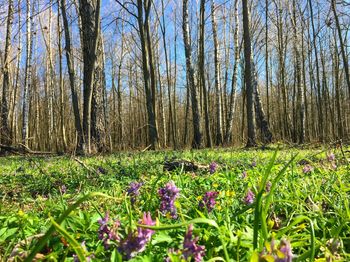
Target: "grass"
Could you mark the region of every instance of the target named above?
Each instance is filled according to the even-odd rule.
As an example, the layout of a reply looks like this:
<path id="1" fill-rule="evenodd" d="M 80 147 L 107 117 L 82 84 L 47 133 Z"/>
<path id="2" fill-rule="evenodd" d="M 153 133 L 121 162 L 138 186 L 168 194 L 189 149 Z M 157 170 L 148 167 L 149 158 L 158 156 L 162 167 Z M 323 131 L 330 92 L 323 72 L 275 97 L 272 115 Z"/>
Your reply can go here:
<path id="1" fill-rule="evenodd" d="M 296 149 L 286 150 L 244 150 L 220 149 L 199 151 L 127 153 L 105 156 L 80 158 L 85 166 L 68 157 L 35 158 L 9 157 L 0 159 L 0 261 L 30 261 L 34 258 L 49 261 L 86 261 L 89 257 L 94 261 L 123 261 L 126 257 L 119 253 L 122 240 L 129 235 L 137 237 L 136 230 L 148 228 L 155 231 L 142 252 L 133 255 L 132 261 L 163 261 L 167 257 L 179 262 L 184 253 L 183 246 L 184 235 L 190 224 L 194 225 L 193 235 L 198 236 L 198 244 L 205 247 L 204 261 L 271 261 L 279 256 L 287 261 L 281 252 L 276 250 L 279 242 L 288 241 L 291 245 L 295 261 L 350 261 L 350 209 L 349 205 L 350 185 L 350 166 L 339 149 L 332 150 L 335 154 L 334 162 L 326 158 L 330 150 L 318 148 L 307 150 Z M 175 202 L 178 216 L 175 220 L 159 211 L 160 202 L 157 190 L 172 180 L 180 190 L 179 196 Z M 218 163 L 218 168 L 213 175 L 206 170 L 188 173 L 180 169 L 172 172 L 163 171 L 163 159 L 187 159 L 206 165 L 214 162 Z M 98 237 L 99 221 L 107 211 L 112 219 L 120 221 L 118 235 L 121 240 L 111 241 L 107 251 Z M 199 201 L 207 191 L 219 192 L 213 211 L 199 208 Z M 130 197 L 125 193 L 132 181 L 143 182 L 135 204 L 131 204 Z M 149 211 L 156 224 L 151 226 L 139 225 L 143 213 Z M 255 194 L 254 202 L 250 205 L 243 202 L 249 189 Z M 310 164 L 312 171 L 304 174 L 303 168 Z M 265 186 L 271 182 L 271 188 L 268 193 Z M 271 240 L 276 243 L 271 247 Z M 248 173 L 244 179 L 243 172 Z"/>

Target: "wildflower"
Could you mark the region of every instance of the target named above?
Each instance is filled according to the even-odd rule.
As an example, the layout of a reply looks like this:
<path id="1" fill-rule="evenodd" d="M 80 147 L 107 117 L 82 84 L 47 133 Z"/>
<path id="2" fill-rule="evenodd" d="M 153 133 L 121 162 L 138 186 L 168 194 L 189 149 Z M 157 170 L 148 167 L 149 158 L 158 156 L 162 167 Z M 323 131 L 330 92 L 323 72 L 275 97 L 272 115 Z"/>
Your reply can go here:
<path id="1" fill-rule="evenodd" d="M 139 191 L 140 187 L 144 184 L 142 182 L 138 183 L 139 182 L 132 182 L 129 184 L 129 188 L 127 189 L 127 193 L 130 197 L 131 202 L 133 205 L 136 201 L 138 195 L 139 197 Z"/>
<path id="2" fill-rule="evenodd" d="M 303 173 L 305 174 L 309 173 L 313 171 L 313 167 L 310 165 L 308 164 L 304 166 L 303 169 Z"/>
<path id="3" fill-rule="evenodd" d="M 211 212 L 213 209 L 216 203 L 216 199 L 218 195 L 218 192 L 213 191 L 209 191 L 204 194 L 203 198 L 199 203 L 199 208 L 203 209 L 205 207 L 207 208 L 208 212 Z"/>
<path id="4" fill-rule="evenodd" d="M 67 190 L 67 188 L 64 184 L 60 186 L 60 188 L 61 194 L 65 194 Z"/>
<path id="5" fill-rule="evenodd" d="M 290 243 L 286 240 L 281 240 L 281 241 L 278 247 L 275 246 L 275 243 L 273 239 L 272 240 L 269 246 L 268 242 L 267 244 L 266 244 L 264 249 L 260 254 L 259 256 L 261 261 L 271 261 L 271 258 L 273 258 L 272 262 L 273 261 L 278 262 L 292 262 L 293 255 L 292 253 L 292 249 Z"/>
<path id="6" fill-rule="evenodd" d="M 160 211 L 164 214 L 166 215 L 168 213 L 170 214 L 172 218 L 177 218 L 177 210 L 175 206 L 175 202 L 176 198 L 178 198 L 180 190 L 177 188 L 173 181 L 169 181 L 165 186 L 165 187 L 158 189 L 158 193 L 161 199 L 160 207 Z"/>
<path id="7" fill-rule="evenodd" d="M 248 189 L 247 193 L 244 199 L 244 202 L 248 205 L 252 204 L 254 202 L 255 196 L 253 192 L 249 189 Z"/>
<path id="8" fill-rule="evenodd" d="M 225 195 L 227 196 L 225 197 L 231 197 L 235 196 L 235 192 L 233 191 L 226 191 Z"/>
<path id="9" fill-rule="evenodd" d="M 117 231 L 120 225 L 120 222 L 117 220 L 116 219 L 111 227 L 109 224 L 109 216 L 108 211 L 105 215 L 105 217 L 98 220 L 98 222 L 100 225 L 98 232 L 98 237 L 101 241 L 102 240 L 104 246 L 107 251 L 108 247 L 109 249 L 110 241 L 119 241 L 120 239 Z"/>
<path id="10" fill-rule="evenodd" d="M 97 172 L 100 174 L 105 175 L 107 174 L 107 170 L 100 166 L 97 168 Z"/>
<path id="11" fill-rule="evenodd" d="M 218 167 L 218 164 L 216 162 L 212 162 L 209 166 L 209 170 L 210 174 L 214 174 L 216 171 Z"/>
<path id="12" fill-rule="evenodd" d="M 243 171 L 242 175 L 242 179 L 245 179 L 247 176 L 248 175 L 246 171 Z"/>
<path id="13" fill-rule="evenodd" d="M 328 154 L 327 155 L 327 160 L 330 162 L 335 161 L 335 156 L 333 152 L 332 152 Z"/>
<path id="14" fill-rule="evenodd" d="M 193 229 L 193 225 L 191 224 L 188 228 L 188 229 L 185 235 L 183 245 L 183 252 L 182 252 L 184 260 L 188 261 L 188 258 L 193 257 L 194 261 L 198 262 L 202 261 L 205 254 L 205 247 L 197 244 L 198 240 L 198 237 L 192 238 Z"/>
<path id="15" fill-rule="evenodd" d="M 253 160 L 251 164 L 252 167 L 256 167 L 257 165 L 256 160 Z"/>
<path id="16" fill-rule="evenodd" d="M 270 192 L 272 184 L 270 181 L 267 181 L 265 188 L 266 193 L 267 192 Z"/>
<path id="17" fill-rule="evenodd" d="M 119 252 L 123 254 L 126 259 L 129 259 L 133 257 L 137 254 L 145 250 L 146 246 L 146 244 L 150 241 L 152 236 L 155 232 L 153 230 L 140 227 L 138 227 L 136 232 L 130 232 L 127 236 L 120 244 L 119 249 L 118 247 Z M 152 219 L 150 214 L 149 212 L 143 214 L 143 218 L 139 221 L 139 224 L 151 226 L 155 225 L 155 223 Z"/>

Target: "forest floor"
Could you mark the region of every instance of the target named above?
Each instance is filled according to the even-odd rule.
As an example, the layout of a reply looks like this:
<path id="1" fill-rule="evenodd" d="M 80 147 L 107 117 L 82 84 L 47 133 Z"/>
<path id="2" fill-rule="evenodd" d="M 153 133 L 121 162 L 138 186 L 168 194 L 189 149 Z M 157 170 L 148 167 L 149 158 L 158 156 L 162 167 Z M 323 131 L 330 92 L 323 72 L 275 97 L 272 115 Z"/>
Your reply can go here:
<path id="1" fill-rule="evenodd" d="M 12 157 L 0 158 L 0 261 L 32 261 L 32 256 L 38 260 L 55 261 L 123 261 L 129 259 L 136 261 L 188 261 L 192 259 L 210 261 L 278 261 L 289 261 L 290 256 L 299 261 L 350 261 L 350 154 L 347 148 L 330 149 L 322 147 L 314 149 L 251 150 L 235 149 L 220 149 L 189 151 L 170 151 L 116 154 L 107 156 L 73 158 L 67 157 Z M 167 171 L 163 169 L 165 160 L 169 162 L 175 159 L 186 159 L 200 165 L 197 170 L 185 172 L 183 168 Z"/>

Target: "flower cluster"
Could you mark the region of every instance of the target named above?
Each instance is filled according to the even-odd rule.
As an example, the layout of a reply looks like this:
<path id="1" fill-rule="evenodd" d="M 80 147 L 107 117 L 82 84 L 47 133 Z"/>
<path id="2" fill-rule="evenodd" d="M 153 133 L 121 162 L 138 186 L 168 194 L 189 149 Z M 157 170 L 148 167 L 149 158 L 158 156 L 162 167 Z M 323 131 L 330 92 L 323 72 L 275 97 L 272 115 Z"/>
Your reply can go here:
<path id="1" fill-rule="evenodd" d="M 333 152 L 332 152 L 328 154 L 327 155 L 327 160 L 330 162 L 335 161 L 335 156 Z"/>
<path id="2" fill-rule="evenodd" d="M 131 203 L 134 204 L 136 202 L 137 198 L 138 197 L 140 193 L 139 190 L 143 184 L 142 182 L 138 183 L 139 182 L 131 182 L 129 185 L 128 190 L 127 188 L 127 193 L 130 197 Z"/>
<path id="3" fill-rule="evenodd" d="M 336 159 L 334 153 L 330 152 L 332 153 L 327 154 L 327 159 L 330 163 L 332 168 L 335 169 L 337 168 L 336 161 Z"/>
<path id="4" fill-rule="evenodd" d="M 197 237 L 193 238 L 192 236 L 193 232 L 193 225 L 191 224 L 188 228 L 188 229 L 185 235 L 183 245 L 183 249 L 182 253 L 185 260 L 188 261 L 189 258 L 193 257 L 194 261 L 198 262 L 202 261 L 205 254 L 205 247 L 197 244 L 199 238 Z"/>
<path id="5" fill-rule="evenodd" d="M 175 206 L 175 200 L 178 198 L 180 190 L 177 188 L 173 181 L 169 181 L 165 186 L 165 187 L 158 189 L 158 193 L 161 199 L 160 207 L 160 211 L 164 214 L 169 214 L 173 218 L 177 218 L 177 210 Z"/>
<path id="6" fill-rule="evenodd" d="M 146 246 L 146 245 L 151 239 L 151 238 L 154 233 L 154 231 L 146 228 L 139 227 L 138 226 L 137 231 L 129 233 L 126 238 L 122 241 L 121 242 L 119 246 L 118 251 L 123 254 L 126 259 L 129 259 L 133 257 L 137 254 L 145 250 Z M 152 219 L 150 213 L 148 212 L 149 213 L 144 213 L 143 217 L 139 222 L 139 224 L 150 226 L 156 225 L 155 224 L 155 223 Z"/>
<path id="7" fill-rule="evenodd" d="M 245 179 L 246 178 L 248 174 L 247 171 L 243 171 L 242 174 L 242 179 Z"/>
<path id="8" fill-rule="evenodd" d="M 167 262 L 172 262 L 171 257 L 174 256 L 182 261 L 192 261 L 192 258 L 195 262 L 199 262 L 203 261 L 203 257 L 205 256 L 205 247 L 197 244 L 197 243 L 199 239 L 198 237 L 193 238 L 193 226 L 191 223 L 188 228 L 187 232 L 186 232 L 184 237 L 183 248 L 182 250 L 178 250 L 170 249 L 169 252 L 170 257 L 168 257 L 164 260 Z"/>
<path id="9" fill-rule="evenodd" d="M 212 162 L 209 166 L 209 172 L 210 174 L 214 174 L 216 171 L 218 167 L 218 164 L 216 162 Z"/>
<path id="10" fill-rule="evenodd" d="M 107 211 L 104 218 L 99 219 L 98 222 L 100 226 L 98 230 L 98 238 L 102 241 L 105 248 L 105 249 L 109 249 L 110 241 L 119 241 L 120 239 L 118 233 L 118 229 L 121 223 L 117 220 L 114 221 L 110 227 L 110 225 L 109 221 L 110 221 L 108 212 Z"/>
<path id="11" fill-rule="evenodd" d="M 214 191 L 208 191 L 210 192 L 206 192 L 203 197 L 202 200 L 199 201 L 199 208 L 202 209 L 205 207 L 207 208 L 208 212 L 211 212 L 213 209 L 216 203 L 216 199 L 218 195 L 218 192 Z"/>
<path id="12" fill-rule="evenodd" d="M 278 262 L 292 262 L 293 255 L 292 253 L 292 249 L 290 243 L 286 240 L 281 240 L 281 241 L 278 247 L 276 247 L 273 238 L 270 244 L 271 245 L 266 244 L 264 250 L 260 253 L 260 257 L 259 255 L 261 261 L 271 261 L 271 257 L 273 257 L 273 261 Z"/>
<path id="13" fill-rule="evenodd" d="M 249 188 L 246 195 L 244 198 L 244 200 L 245 204 L 249 205 L 253 203 L 255 198 L 255 195 Z"/>
<path id="14" fill-rule="evenodd" d="M 304 166 L 303 169 L 303 173 L 305 174 L 309 173 L 313 171 L 313 167 L 310 165 L 308 164 Z"/>

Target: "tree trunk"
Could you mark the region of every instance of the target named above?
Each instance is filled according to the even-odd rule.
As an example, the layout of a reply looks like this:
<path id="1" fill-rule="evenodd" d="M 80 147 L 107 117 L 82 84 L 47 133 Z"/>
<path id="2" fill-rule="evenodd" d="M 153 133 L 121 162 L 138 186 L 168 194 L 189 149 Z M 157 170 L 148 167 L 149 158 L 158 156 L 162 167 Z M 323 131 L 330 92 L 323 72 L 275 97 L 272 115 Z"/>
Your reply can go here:
<path id="1" fill-rule="evenodd" d="M 197 89 L 195 85 L 194 76 L 194 70 L 192 64 L 192 50 L 190 40 L 189 28 L 188 7 L 188 0 L 183 0 L 183 35 L 185 52 L 186 62 L 186 73 L 188 81 L 187 86 L 188 90 L 190 91 L 191 97 L 193 124 L 194 137 L 192 145 L 193 148 L 201 148 L 202 146 L 201 120 L 200 110 L 199 107 Z"/>
<path id="2" fill-rule="evenodd" d="M 204 34 L 205 30 L 205 0 L 201 0 L 200 3 L 200 20 L 199 31 L 200 29 L 199 36 L 199 51 L 198 64 L 201 89 L 203 93 L 204 107 L 205 124 L 206 140 L 206 147 L 211 147 L 212 143 L 210 127 L 209 113 L 208 106 L 208 97 L 206 85 L 205 81 L 205 70 L 204 66 L 205 54 L 204 50 L 205 50 Z"/>
<path id="3" fill-rule="evenodd" d="M 244 73 L 245 71 L 244 77 L 246 89 L 246 97 L 247 101 L 246 105 L 247 115 L 248 135 L 246 147 L 253 147 L 257 145 L 255 139 L 255 134 L 254 111 L 254 90 L 252 85 L 251 54 L 251 47 L 249 19 L 248 11 L 247 0 L 242 0 L 243 10 L 243 28 L 244 46 L 245 68 Z"/>
<path id="4" fill-rule="evenodd" d="M 155 150 L 158 146 L 158 136 L 155 113 L 154 102 L 153 102 L 155 98 L 153 94 L 154 94 L 155 90 L 152 91 L 153 86 L 154 82 L 151 82 L 149 59 L 151 50 L 149 49 L 150 45 L 147 45 L 147 30 L 145 26 L 143 12 L 144 14 L 143 8 L 143 4 L 142 0 L 137 0 L 137 7 L 138 13 L 137 15 L 141 46 L 142 58 L 142 65 L 144 82 L 144 86 L 146 98 L 146 104 L 148 119 L 148 134 L 150 145 L 150 149 Z M 149 18 L 149 9 L 146 9 L 145 20 Z M 150 9 L 150 5 L 148 5 Z"/>
<path id="5" fill-rule="evenodd" d="M 65 47 L 67 64 L 69 76 L 70 85 L 72 97 L 72 101 L 75 123 L 75 127 L 77 135 L 77 149 L 78 153 L 83 153 L 83 132 L 80 114 L 79 108 L 79 104 L 78 95 L 75 86 L 75 76 L 74 63 L 71 44 L 70 35 L 69 25 L 66 12 L 66 0 L 61 0 L 61 6 L 63 22 L 64 29 L 65 35 Z"/>
<path id="6" fill-rule="evenodd" d="M 3 87 L 2 94 L 1 117 L 1 122 L 0 143 L 6 145 L 12 145 L 12 135 L 10 130 L 8 118 L 9 114 L 9 104 L 8 102 L 9 96 L 10 78 L 9 73 L 10 53 L 11 37 L 12 31 L 13 13 L 14 9 L 13 4 L 13 0 L 9 0 L 8 5 L 7 27 L 5 43 L 4 59 L 3 72 Z"/>
<path id="7" fill-rule="evenodd" d="M 348 94 L 350 99 L 350 79 L 348 61 L 346 51 L 345 51 L 343 38 L 340 25 L 336 7 L 336 0 L 331 0 L 331 4 L 336 24 L 337 31 L 340 44 L 341 51 L 345 73 L 345 77 L 348 89 Z"/>
<path id="8" fill-rule="evenodd" d="M 238 66 L 240 54 L 239 41 L 239 28 L 238 7 L 238 0 L 235 0 L 235 8 L 234 21 L 235 25 L 234 32 L 234 65 L 232 77 L 230 97 L 228 111 L 228 117 L 226 122 L 225 139 L 224 138 L 225 144 L 228 144 L 232 139 L 233 118 L 236 102 L 236 90 L 238 71 Z"/>
<path id="9" fill-rule="evenodd" d="M 97 52 L 99 36 L 100 26 L 100 4 L 101 0 L 79 0 L 79 11 L 81 19 L 82 40 L 81 38 L 83 53 L 83 91 L 83 135 L 84 133 L 83 149 L 84 153 L 91 153 L 91 117 L 92 105 L 94 78 L 95 68 L 97 57 Z"/>
<path id="10" fill-rule="evenodd" d="M 272 138 L 273 136 L 269 128 L 269 126 L 265 113 L 263 109 L 262 103 L 259 92 L 257 78 L 254 60 L 252 56 L 251 61 L 252 68 L 251 66 L 252 72 L 252 82 L 254 93 L 254 94 L 255 116 L 257 125 L 261 132 L 262 137 L 262 141 L 264 144 L 268 144 L 272 142 Z"/>
<path id="11" fill-rule="evenodd" d="M 211 3 L 211 12 L 212 28 L 214 47 L 214 66 L 215 80 L 216 102 L 216 139 L 215 141 L 217 146 L 221 145 L 223 143 L 222 126 L 222 117 L 221 88 L 220 78 L 219 73 L 220 75 L 219 68 L 219 49 L 217 35 L 217 25 L 216 20 L 215 5 L 214 0 L 212 0 Z"/>
<path id="12" fill-rule="evenodd" d="M 27 8 L 26 15 L 26 46 L 27 44 L 26 51 L 26 56 L 25 75 L 24 90 L 23 94 L 22 115 L 22 143 L 24 146 L 28 146 L 29 130 L 28 113 L 29 115 L 29 101 L 31 84 L 32 58 L 32 36 L 31 27 L 32 21 L 31 10 L 31 0 L 26 0 L 26 7 Z"/>

